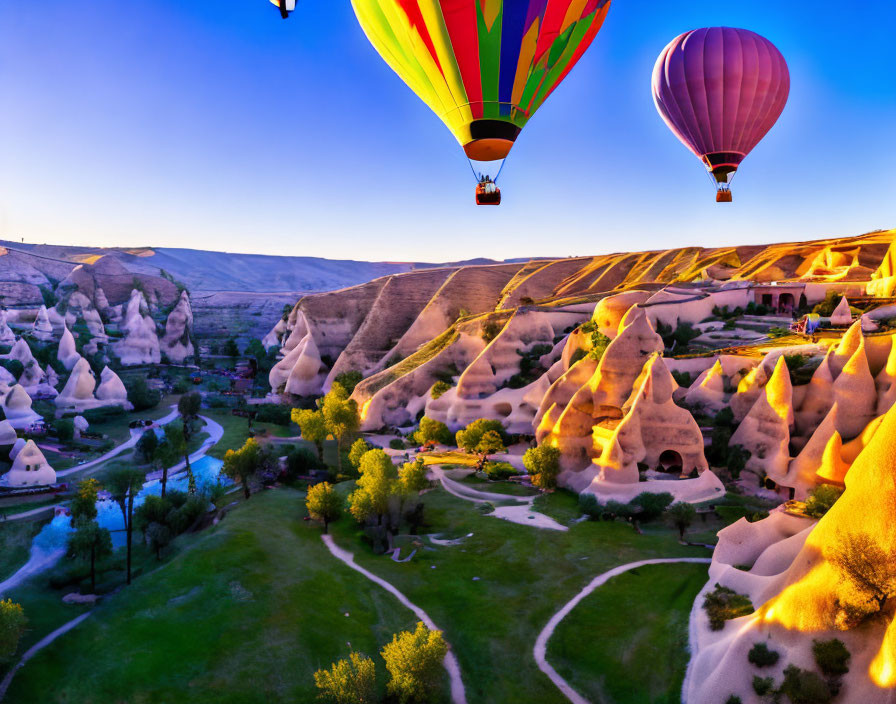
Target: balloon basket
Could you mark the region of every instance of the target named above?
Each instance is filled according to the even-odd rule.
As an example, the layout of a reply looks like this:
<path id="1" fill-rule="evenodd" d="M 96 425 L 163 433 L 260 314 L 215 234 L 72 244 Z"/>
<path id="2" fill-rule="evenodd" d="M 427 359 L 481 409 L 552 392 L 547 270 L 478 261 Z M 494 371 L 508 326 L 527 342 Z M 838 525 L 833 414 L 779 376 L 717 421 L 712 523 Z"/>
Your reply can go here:
<path id="1" fill-rule="evenodd" d="M 476 204 L 480 206 L 491 205 L 497 206 L 501 204 L 501 193 L 500 189 L 496 188 L 490 192 L 481 186 L 478 186 L 476 190 Z"/>
<path id="2" fill-rule="evenodd" d="M 732 194 L 730 190 L 725 190 L 723 191 L 717 191 L 716 202 L 719 203 L 729 203 L 733 202 L 733 198 Z"/>

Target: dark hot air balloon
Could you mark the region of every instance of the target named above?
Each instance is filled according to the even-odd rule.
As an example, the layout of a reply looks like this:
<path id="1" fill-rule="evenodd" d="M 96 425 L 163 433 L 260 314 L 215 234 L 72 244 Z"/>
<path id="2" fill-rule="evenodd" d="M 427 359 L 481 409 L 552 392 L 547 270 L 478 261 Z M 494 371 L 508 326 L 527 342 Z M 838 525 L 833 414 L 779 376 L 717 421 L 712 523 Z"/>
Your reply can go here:
<path id="1" fill-rule="evenodd" d="M 287 19 L 290 13 L 294 11 L 296 6 L 296 0 L 270 0 L 272 4 L 278 6 L 282 19 Z"/>
<path id="2" fill-rule="evenodd" d="M 777 122 L 787 102 L 790 86 L 789 71 L 784 57 L 770 41 L 751 31 L 724 27 L 696 29 L 678 37 L 665 48 L 655 66 L 652 85 L 656 106 L 664 120 L 679 139 L 704 163 L 717 183 L 717 202 L 731 202 L 730 183 L 743 160 Z"/>
<path id="3" fill-rule="evenodd" d="M 597 34 L 609 9 L 610 0 L 352 0 L 355 13 L 370 42 L 395 72 L 438 115 L 458 140 L 471 162 L 477 181 L 476 197 L 479 204 L 500 204 L 500 194 L 496 182 L 502 165 L 521 130 L 586 51 Z"/>

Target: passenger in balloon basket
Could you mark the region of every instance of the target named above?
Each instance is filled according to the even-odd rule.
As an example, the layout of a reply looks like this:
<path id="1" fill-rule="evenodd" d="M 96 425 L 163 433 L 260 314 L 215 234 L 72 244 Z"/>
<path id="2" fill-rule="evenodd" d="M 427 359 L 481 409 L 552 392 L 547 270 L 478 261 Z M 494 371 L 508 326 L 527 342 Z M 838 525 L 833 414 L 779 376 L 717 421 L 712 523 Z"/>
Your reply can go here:
<path id="1" fill-rule="evenodd" d="M 477 205 L 500 205 L 501 201 L 501 192 L 495 183 L 489 176 L 482 176 L 479 183 L 476 188 L 476 201 Z"/>

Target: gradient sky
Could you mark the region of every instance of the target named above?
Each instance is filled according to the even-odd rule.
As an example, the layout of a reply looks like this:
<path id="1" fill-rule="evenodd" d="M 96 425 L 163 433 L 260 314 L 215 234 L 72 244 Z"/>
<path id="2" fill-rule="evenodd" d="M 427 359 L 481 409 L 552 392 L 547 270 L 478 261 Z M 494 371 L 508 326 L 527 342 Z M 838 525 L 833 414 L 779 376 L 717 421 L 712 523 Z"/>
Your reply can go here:
<path id="1" fill-rule="evenodd" d="M 446 261 L 481 256 L 499 258 L 578 255 L 678 246 L 768 242 L 853 234 L 896 226 L 896 75 L 891 54 L 896 5 L 892 0 L 789 0 L 658 2 L 654 0 L 615 0 L 600 35 L 578 66 L 524 130 L 501 176 L 505 205 L 478 209 L 473 202 L 473 177 L 460 148 L 444 126 L 381 61 L 363 35 L 347 0 L 299 0 L 300 9 L 286 22 L 266 0 L 155 0 L 133 3 L 109 0 L 4 0 L 0 5 L 0 237 L 31 242 L 112 246 L 150 245 L 353 259 Z M 651 68 L 664 45 L 682 31 L 711 24 L 747 27 L 773 40 L 788 60 L 792 76 L 791 101 L 776 128 L 746 161 L 734 184 L 735 204 L 718 206 L 702 166 L 673 136 L 655 111 L 650 90 Z"/>

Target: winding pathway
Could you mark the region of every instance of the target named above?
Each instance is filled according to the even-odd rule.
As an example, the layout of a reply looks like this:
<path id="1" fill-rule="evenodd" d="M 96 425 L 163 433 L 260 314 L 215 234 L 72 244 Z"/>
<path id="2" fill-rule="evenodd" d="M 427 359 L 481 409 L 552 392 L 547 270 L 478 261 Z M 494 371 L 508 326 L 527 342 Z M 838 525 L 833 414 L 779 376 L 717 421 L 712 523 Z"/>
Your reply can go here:
<path id="1" fill-rule="evenodd" d="M 397 598 L 399 602 L 409 609 L 431 630 L 440 630 L 425 611 L 408 600 L 406 596 L 390 583 L 355 563 L 353 554 L 337 546 L 331 535 L 325 533 L 321 537 L 331 554 L 349 567 L 380 586 Z M 455 654 L 449 649 L 444 658 L 444 665 L 450 677 L 451 689 L 452 704 L 467 704 L 466 696 L 459 665 Z"/>
<path id="2" fill-rule="evenodd" d="M 669 558 L 645 560 L 627 564 L 614 568 L 596 577 L 580 592 L 557 612 L 539 634 L 533 649 L 533 655 L 539 669 L 548 676 L 572 704 L 590 704 L 587 700 L 575 691 L 569 683 L 564 680 L 546 660 L 546 653 L 548 641 L 561 621 L 586 597 L 612 578 L 627 572 L 644 566 L 681 563 L 710 564 L 711 558 Z"/>

